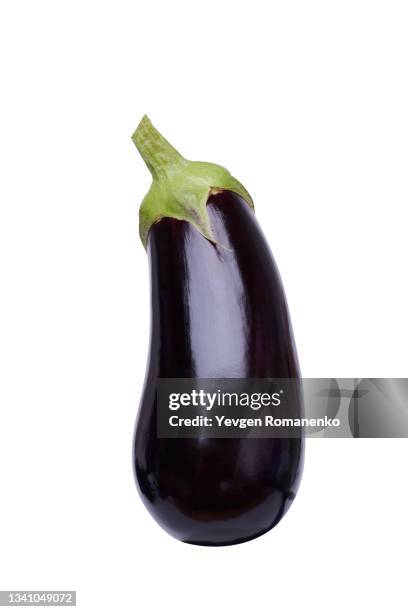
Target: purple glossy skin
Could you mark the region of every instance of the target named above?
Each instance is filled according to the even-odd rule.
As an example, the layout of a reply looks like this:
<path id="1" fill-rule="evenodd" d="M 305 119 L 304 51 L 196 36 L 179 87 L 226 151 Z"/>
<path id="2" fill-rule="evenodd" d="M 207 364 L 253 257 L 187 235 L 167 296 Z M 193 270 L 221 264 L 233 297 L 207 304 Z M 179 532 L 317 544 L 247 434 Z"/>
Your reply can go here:
<path id="1" fill-rule="evenodd" d="M 296 378 L 300 375 L 287 307 L 280 278 L 272 256 L 252 210 L 240 197 L 230 192 L 222 192 L 209 198 L 208 210 L 217 242 L 227 248 L 217 248 L 207 240 L 190 224 L 168 218 L 163 219 L 151 228 L 148 245 L 152 291 L 152 315 L 150 356 L 134 440 L 134 462 L 136 479 L 141 496 L 150 513 L 167 532 L 184 542 L 214 546 L 240 543 L 263 534 L 279 522 L 295 496 L 301 475 L 303 459 L 303 439 L 158 439 L 156 433 L 156 383 L 158 378 L 219 378 L 226 377 L 258 378 L 267 377 Z"/>

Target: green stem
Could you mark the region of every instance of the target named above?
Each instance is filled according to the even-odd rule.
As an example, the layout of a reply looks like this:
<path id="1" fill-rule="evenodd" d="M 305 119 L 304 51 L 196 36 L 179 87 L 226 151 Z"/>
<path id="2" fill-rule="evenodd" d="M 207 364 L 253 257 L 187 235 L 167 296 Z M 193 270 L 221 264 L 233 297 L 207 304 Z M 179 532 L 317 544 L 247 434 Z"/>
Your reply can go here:
<path id="1" fill-rule="evenodd" d="M 153 178 L 152 184 L 141 205 L 139 217 L 140 221 L 139 228 L 141 238 L 145 247 L 147 246 L 148 234 L 152 225 L 161 219 L 167 217 L 191 223 L 205 238 L 214 243 L 215 239 L 207 209 L 207 201 L 211 194 L 226 190 L 239 194 L 252 209 L 253 203 L 251 197 L 240 182 L 235 179 L 224 167 L 215 164 L 185 160 L 178 152 L 156 129 L 145 114 L 133 135 L 132 139 L 151 173 Z"/>
<path id="2" fill-rule="evenodd" d="M 145 114 L 131 138 L 149 169 L 153 178 L 158 179 L 167 177 L 171 172 L 180 168 L 187 163 L 178 151 L 163 137 L 153 125 Z"/>

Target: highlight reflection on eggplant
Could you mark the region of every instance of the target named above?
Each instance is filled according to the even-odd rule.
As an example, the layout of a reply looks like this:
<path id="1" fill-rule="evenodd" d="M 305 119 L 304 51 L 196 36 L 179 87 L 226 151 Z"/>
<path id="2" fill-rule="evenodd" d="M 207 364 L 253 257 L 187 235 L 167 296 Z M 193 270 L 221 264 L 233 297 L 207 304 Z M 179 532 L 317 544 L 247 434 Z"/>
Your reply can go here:
<path id="1" fill-rule="evenodd" d="M 287 306 L 279 274 L 267 244 L 254 215 L 252 201 L 245 188 L 220 166 L 184 160 L 144 117 L 132 138 L 152 173 L 153 184 L 141 207 L 140 220 L 141 238 L 147 249 L 150 265 L 151 291 L 151 330 L 150 351 L 144 388 L 134 436 L 134 464 L 136 480 L 142 499 L 150 513 L 167 532 L 184 542 L 213 546 L 239 543 L 260 536 L 278 523 L 290 505 L 298 488 L 303 462 L 303 442 L 302 438 L 166 439 L 157 437 L 156 414 L 157 378 L 298 378 L 300 374 Z"/>

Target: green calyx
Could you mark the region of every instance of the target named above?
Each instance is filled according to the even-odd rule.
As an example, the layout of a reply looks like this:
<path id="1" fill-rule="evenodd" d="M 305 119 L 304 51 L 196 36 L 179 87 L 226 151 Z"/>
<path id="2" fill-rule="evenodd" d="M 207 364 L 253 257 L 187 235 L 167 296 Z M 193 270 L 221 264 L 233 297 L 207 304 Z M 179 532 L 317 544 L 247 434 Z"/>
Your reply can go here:
<path id="1" fill-rule="evenodd" d="M 204 162 L 197 162 L 186 160 L 178 152 L 156 129 L 145 114 L 132 137 L 133 141 L 151 173 L 153 180 L 149 191 L 143 200 L 140 209 L 140 224 L 139 229 L 142 242 L 146 249 L 149 230 L 152 225 L 164 217 L 169 217 L 189 222 L 208 240 L 215 243 L 214 237 L 207 210 L 207 202 L 210 195 L 227 189 L 238 194 L 253 208 L 252 198 L 242 185 L 224 168 L 218 165 Z"/>

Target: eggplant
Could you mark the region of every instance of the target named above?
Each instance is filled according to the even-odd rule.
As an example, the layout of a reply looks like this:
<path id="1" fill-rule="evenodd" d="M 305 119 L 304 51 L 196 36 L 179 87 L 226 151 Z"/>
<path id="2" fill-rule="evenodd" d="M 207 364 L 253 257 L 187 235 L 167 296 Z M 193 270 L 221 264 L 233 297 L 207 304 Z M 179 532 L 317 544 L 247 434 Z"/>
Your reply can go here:
<path id="1" fill-rule="evenodd" d="M 159 378 L 300 378 L 299 365 L 286 301 L 280 277 L 272 255 L 254 214 L 252 200 L 245 188 L 222 167 L 204 163 L 185 161 L 144 116 L 132 138 L 154 177 L 152 186 L 140 209 L 140 235 L 149 257 L 151 286 L 151 325 L 150 348 L 143 392 L 136 424 L 133 448 L 133 460 L 136 483 L 143 502 L 157 523 L 171 535 L 186 543 L 213 546 L 236 544 L 256 538 L 276 525 L 292 503 L 298 488 L 303 465 L 304 437 L 282 438 L 159 438 L 157 432 L 157 387 Z"/>

